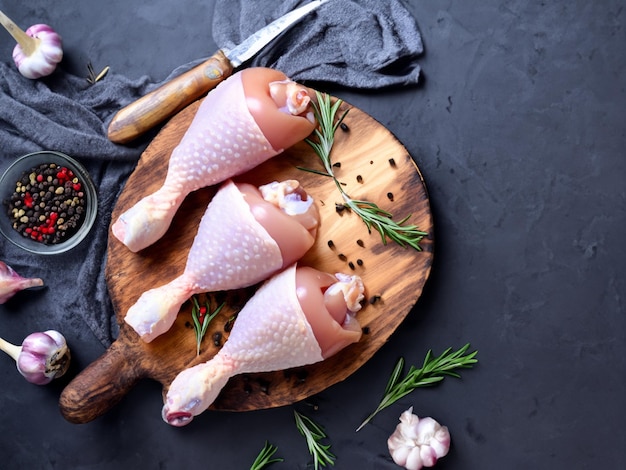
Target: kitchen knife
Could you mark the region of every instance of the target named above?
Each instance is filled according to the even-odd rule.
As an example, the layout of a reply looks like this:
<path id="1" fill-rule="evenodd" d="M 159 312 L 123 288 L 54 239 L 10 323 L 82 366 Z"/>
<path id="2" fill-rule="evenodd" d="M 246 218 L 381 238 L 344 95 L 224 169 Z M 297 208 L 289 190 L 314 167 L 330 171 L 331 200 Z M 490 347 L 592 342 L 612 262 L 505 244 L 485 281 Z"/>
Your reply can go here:
<path id="1" fill-rule="evenodd" d="M 264 47 L 309 13 L 317 8 L 328 0 L 315 0 L 284 15 L 266 26 L 230 50 L 219 50 L 204 62 L 168 82 L 118 111 L 110 123 L 108 129 L 108 139 L 116 143 L 127 143 L 173 115 L 215 87 L 222 81 L 229 77 L 235 69 L 258 53 Z"/>

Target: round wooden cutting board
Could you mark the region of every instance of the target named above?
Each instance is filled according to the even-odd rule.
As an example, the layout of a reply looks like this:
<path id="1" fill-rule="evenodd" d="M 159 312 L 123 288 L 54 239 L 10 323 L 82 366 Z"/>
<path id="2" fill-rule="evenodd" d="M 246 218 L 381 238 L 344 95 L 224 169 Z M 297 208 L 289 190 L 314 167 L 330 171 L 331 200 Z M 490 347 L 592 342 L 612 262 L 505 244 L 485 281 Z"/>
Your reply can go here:
<path id="1" fill-rule="evenodd" d="M 361 340 L 323 362 L 290 370 L 237 376 L 232 378 L 214 403 L 212 409 L 242 411 L 282 406 L 302 400 L 346 378 L 364 364 L 387 341 L 418 300 L 430 271 L 433 255 L 432 219 L 427 191 L 420 172 L 405 148 L 388 130 L 362 111 L 344 102 L 341 109 L 350 109 L 342 127 L 337 130 L 332 157 L 336 175 L 352 198 L 370 201 L 393 214 L 398 221 L 409 215 L 409 221 L 428 233 L 421 243 L 422 251 L 383 241 L 377 231 L 370 232 L 357 214 L 336 209 L 341 197 L 332 179 L 298 168 L 324 169 L 308 143 L 302 142 L 237 179 L 258 185 L 277 180 L 298 179 L 317 202 L 322 219 L 316 244 L 300 262 L 323 271 L 360 274 L 366 287 L 366 302 L 357 317 L 364 331 Z M 119 336 L 107 351 L 69 383 L 61 395 L 61 411 L 67 420 L 79 423 L 87 422 L 103 414 L 122 398 L 141 378 L 154 379 L 164 385 L 164 392 L 180 370 L 212 358 L 227 339 L 229 320 L 241 309 L 256 287 L 234 291 L 211 293 L 201 297 L 215 307 L 225 301 L 225 307 L 211 323 L 202 343 L 201 354 L 197 356 L 190 301 L 184 304 L 171 331 L 146 344 L 123 321 L 126 312 L 144 291 L 165 284 L 182 273 L 200 220 L 216 189 L 211 187 L 190 193 L 177 213 L 169 230 L 160 241 L 136 254 L 131 252 L 113 236 L 109 236 L 106 280 L 120 327 Z M 112 222 L 143 197 L 159 188 L 165 178 L 170 152 L 180 142 L 199 105 L 198 101 L 174 117 L 161 131 L 145 151 L 119 198 L 112 217 Z"/>

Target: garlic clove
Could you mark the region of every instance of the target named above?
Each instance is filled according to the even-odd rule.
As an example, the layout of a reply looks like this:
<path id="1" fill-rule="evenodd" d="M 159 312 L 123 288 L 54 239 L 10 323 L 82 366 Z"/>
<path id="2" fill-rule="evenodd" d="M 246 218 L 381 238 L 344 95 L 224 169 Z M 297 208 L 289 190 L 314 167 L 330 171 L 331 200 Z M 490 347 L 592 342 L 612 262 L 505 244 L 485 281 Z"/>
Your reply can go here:
<path id="1" fill-rule="evenodd" d="M 22 290 L 34 287 L 43 286 L 43 280 L 39 278 L 25 278 L 16 273 L 13 269 L 4 262 L 0 261 L 0 305 L 6 302 L 18 292 Z"/>

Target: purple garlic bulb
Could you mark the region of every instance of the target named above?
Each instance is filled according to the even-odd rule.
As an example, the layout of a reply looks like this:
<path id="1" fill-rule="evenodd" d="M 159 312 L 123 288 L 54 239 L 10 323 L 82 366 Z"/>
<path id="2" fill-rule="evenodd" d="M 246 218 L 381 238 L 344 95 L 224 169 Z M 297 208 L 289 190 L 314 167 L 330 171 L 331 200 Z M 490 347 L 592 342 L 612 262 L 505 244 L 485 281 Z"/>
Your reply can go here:
<path id="1" fill-rule="evenodd" d="M 29 382 L 39 385 L 44 385 L 65 374 L 69 367 L 71 357 L 69 348 L 63 335 L 54 329 L 43 332 L 33 333 L 26 337 L 20 347 L 9 343 L 0 338 L 0 347 L 16 361 L 17 369 Z"/>
<path id="2" fill-rule="evenodd" d="M 24 31 L 19 27 L 0 10 L 0 23 L 13 37 L 17 43 L 13 51 L 13 59 L 20 73 L 25 77 L 31 79 L 37 79 L 51 74 L 63 57 L 63 53 L 62 40 L 59 34 L 49 26 L 44 24 L 36 24 Z"/>

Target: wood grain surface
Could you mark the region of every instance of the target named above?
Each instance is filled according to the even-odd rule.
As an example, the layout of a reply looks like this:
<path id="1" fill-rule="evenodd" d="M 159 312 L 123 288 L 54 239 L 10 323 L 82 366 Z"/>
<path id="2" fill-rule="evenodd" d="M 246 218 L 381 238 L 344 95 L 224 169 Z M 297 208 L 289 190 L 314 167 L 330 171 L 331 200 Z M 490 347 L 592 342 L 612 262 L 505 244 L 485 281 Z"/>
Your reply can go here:
<path id="1" fill-rule="evenodd" d="M 422 251 L 401 247 L 393 242 L 383 243 L 378 232 L 369 233 L 364 223 L 352 212 L 338 212 L 334 204 L 342 201 L 332 179 L 298 169 L 303 167 L 321 170 L 321 164 L 309 145 L 302 142 L 235 180 L 260 184 L 286 179 L 298 179 L 318 203 L 322 220 L 316 244 L 300 262 L 331 273 L 342 272 L 360 274 L 366 287 L 367 300 L 357 317 L 364 329 L 363 339 L 323 362 L 290 370 L 236 376 L 231 379 L 211 408 L 220 410 L 243 411 L 283 406 L 305 399 L 348 377 L 366 362 L 387 341 L 416 303 L 429 276 L 433 255 L 433 224 L 427 191 L 421 174 L 405 148 L 386 128 L 362 111 L 344 102 L 341 107 L 349 110 L 342 128 L 338 129 L 332 156 L 336 174 L 351 198 L 368 200 L 391 212 L 397 221 L 411 214 L 410 221 L 429 234 L 421 243 Z M 227 322 L 241 309 L 256 287 L 227 292 L 208 293 L 205 298 L 215 306 L 225 300 L 226 306 L 210 325 L 202 344 L 201 354 L 197 356 L 190 301 L 184 304 L 171 330 L 150 343 L 144 343 L 123 321 L 126 312 L 144 291 L 166 283 L 182 273 L 199 221 L 217 188 L 209 187 L 190 194 L 177 213 L 169 230 L 160 241 L 136 254 L 131 252 L 113 236 L 109 236 L 106 280 L 120 326 L 120 334 L 108 350 L 70 382 L 61 395 L 61 411 L 67 420 L 78 423 L 88 422 L 108 411 L 141 379 L 152 379 L 162 383 L 164 392 L 180 370 L 211 358 L 228 337 Z M 117 202 L 112 221 L 143 197 L 159 188 L 165 178 L 170 151 L 178 144 L 199 106 L 197 101 L 175 116 L 161 131 L 146 149 Z"/>

